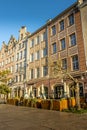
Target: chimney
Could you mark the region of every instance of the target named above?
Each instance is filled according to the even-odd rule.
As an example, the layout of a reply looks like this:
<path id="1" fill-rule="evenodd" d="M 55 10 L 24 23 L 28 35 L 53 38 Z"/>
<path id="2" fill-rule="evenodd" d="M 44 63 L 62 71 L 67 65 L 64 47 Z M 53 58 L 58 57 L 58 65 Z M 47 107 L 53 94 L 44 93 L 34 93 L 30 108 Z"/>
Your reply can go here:
<path id="1" fill-rule="evenodd" d="M 85 0 L 78 0 L 78 4 L 81 5 L 84 1 Z"/>
<path id="2" fill-rule="evenodd" d="M 19 32 L 19 40 L 21 40 L 25 37 L 27 32 L 26 27 L 27 26 L 22 26 Z"/>

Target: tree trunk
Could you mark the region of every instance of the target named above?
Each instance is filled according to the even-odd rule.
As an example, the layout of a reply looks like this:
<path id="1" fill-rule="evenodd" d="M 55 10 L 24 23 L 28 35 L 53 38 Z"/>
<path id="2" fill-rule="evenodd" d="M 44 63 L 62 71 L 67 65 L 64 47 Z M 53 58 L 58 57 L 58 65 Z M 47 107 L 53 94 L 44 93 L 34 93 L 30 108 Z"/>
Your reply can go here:
<path id="1" fill-rule="evenodd" d="M 81 109 L 80 102 L 79 89 L 79 84 L 77 82 L 75 87 L 76 99 L 76 106 L 77 110 L 80 110 Z"/>

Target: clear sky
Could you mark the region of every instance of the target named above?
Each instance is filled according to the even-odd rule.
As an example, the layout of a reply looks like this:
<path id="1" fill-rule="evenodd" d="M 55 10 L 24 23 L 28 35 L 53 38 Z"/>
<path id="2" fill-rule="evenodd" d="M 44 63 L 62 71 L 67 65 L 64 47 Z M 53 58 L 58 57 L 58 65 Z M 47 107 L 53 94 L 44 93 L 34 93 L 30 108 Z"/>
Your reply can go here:
<path id="1" fill-rule="evenodd" d="M 32 33 L 33 32 L 43 25 L 45 24 L 48 19 L 53 18 L 63 11 L 65 9 L 71 5 L 78 0 L 0 0 L 0 48 L 3 41 L 6 41 L 4 42 L 8 43 L 10 36 L 13 35 L 18 39 L 19 32 L 18 34 L 18 32 L 21 26 L 26 26 L 28 31 Z"/>

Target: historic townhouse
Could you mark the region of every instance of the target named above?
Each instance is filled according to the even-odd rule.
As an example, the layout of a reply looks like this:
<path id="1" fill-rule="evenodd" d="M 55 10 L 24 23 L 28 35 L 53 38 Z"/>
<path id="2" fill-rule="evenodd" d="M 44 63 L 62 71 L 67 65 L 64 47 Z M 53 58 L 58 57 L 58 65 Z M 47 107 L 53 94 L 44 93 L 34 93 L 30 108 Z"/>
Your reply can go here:
<path id="1" fill-rule="evenodd" d="M 52 76 L 52 70 L 50 66 L 49 67 L 49 63 L 50 59 L 56 66 L 56 62 L 61 59 L 63 71 L 68 69 L 70 75 L 71 75 L 76 79 L 79 81 L 79 88 L 80 96 L 87 96 L 87 43 L 86 45 L 87 37 L 87 5 L 87 0 L 77 0 L 79 1 L 75 3 L 60 14 L 53 19 L 48 20 L 46 24 L 33 33 L 31 34 L 26 31 L 26 27 L 22 26 L 19 32 L 19 37 L 18 41 L 15 40 L 13 36 L 11 36 L 11 38 L 7 46 L 3 42 L 2 48 L 0 52 L 0 70 L 6 69 L 10 69 L 12 73 L 14 78 L 14 82 L 11 81 L 10 85 L 12 90 L 11 97 L 18 97 L 25 96 L 35 98 L 33 97 L 50 98 L 60 98 L 64 97 L 75 96 L 75 92 L 73 91 L 73 87 L 72 80 L 69 78 L 65 78 L 61 77 L 57 78 Z"/>
<path id="2" fill-rule="evenodd" d="M 0 71 L 5 70 L 10 70 L 11 74 L 11 77 L 14 77 L 15 71 L 15 60 L 16 56 L 15 58 L 15 52 L 17 41 L 12 35 L 9 41 L 7 46 L 5 42 L 2 43 L 2 47 L 0 51 Z M 9 86 L 12 86 L 12 82 L 14 81 L 10 80 L 9 84 L 8 82 Z"/>
<path id="3" fill-rule="evenodd" d="M 86 96 L 87 90 L 86 83 L 87 85 L 86 77 L 87 79 L 87 66 L 87 57 L 86 50 L 87 48 L 86 43 L 86 39 L 87 29 L 86 31 L 87 24 L 86 20 L 87 16 L 87 10 L 86 12 L 87 5 L 87 1 L 85 0 L 81 0 L 77 2 L 60 14 L 53 19 L 48 21 L 47 24 L 42 27 L 35 32 L 30 36 L 28 37 L 29 47 L 29 52 L 30 52 L 29 56 L 30 60 L 28 70 L 29 70 L 28 93 L 30 97 L 34 97 L 53 98 L 60 98 L 64 97 L 75 96 L 75 92 L 72 89 L 72 80 L 70 79 L 55 78 L 51 78 L 52 72 L 51 74 L 52 71 L 48 65 L 48 61 L 49 57 L 55 64 L 58 59 L 61 59 L 63 69 L 68 69 L 70 74 L 76 79 L 79 81 L 79 86 L 80 96 Z M 69 85 L 71 84 L 71 90 L 69 86 Z"/>
<path id="4" fill-rule="evenodd" d="M 28 46 L 27 42 L 27 38 L 26 40 L 27 35 L 28 35 L 30 34 L 26 31 L 26 27 L 24 26 L 22 26 L 19 32 L 19 37 L 17 45 L 16 43 L 15 58 L 16 56 L 15 61 L 15 68 L 14 81 L 13 86 L 15 87 L 12 87 L 14 94 L 13 96 L 15 97 L 19 97 L 24 96 L 25 92 L 25 89 L 26 85 L 25 87 L 26 75 L 27 60 L 27 44 Z"/>
<path id="5" fill-rule="evenodd" d="M 42 27 L 38 30 L 29 36 L 28 38 L 29 48 L 28 46 L 29 52 L 29 58 L 28 56 L 29 62 L 28 71 L 26 72 L 29 72 L 27 76 L 28 77 L 27 79 L 29 80 L 27 84 L 28 84 L 28 93 L 30 97 L 38 97 L 43 96 L 44 92 L 44 88 L 46 92 L 47 87 L 44 87 L 48 85 L 47 84 L 46 78 L 48 75 L 47 56 L 48 58 L 48 45 L 47 32 L 48 34 L 47 29 L 47 25 L 46 25 Z"/>
<path id="6" fill-rule="evenodd" d="M 12 77 L 12 81 L 11 79 L 9 83 L 8 83 L 11 89 L 11 94 L 8 96 L 13 97 L 19 97 L 24 96 L 25 90 L 24 92 L 25 88 L 26 72 L 27 60 L 26 62 L 27 46 L 27 41 L 26 37 L 29 33 L 26 31 L 26 27 L 25 26 L 21 27 L 21 28 L 19 32 L 19 37 L 18 42 L 12 35 L 7 45 L 3 42 L 1 51 L 0 52 L 0 70 L 6 70 L 6 69 L 10 70 Z"/>
<path id="7" fill-rule="evenodd" d="M 61 59 L 62 63 L 63 70 L 64 69 L 68 69 L 70 74 L 75 78 L 78 79 L 79 82 L 80 96 L 83 96 L 86 91 L 85 92 L 85 88 L 84 81 L 81 80 L 82 76 L 86 71 L 86 59 L 84 51 L 84 43 L 85 45 L 83 38 L 82 21 L 81 17 L 82 5 L 87 3 L 83 2 L 81 6 L 76 3 L 66 10 L 59 15 L 50 22 L 49 31 L 48 41 L 49 45 L 49 49 L 48 57 L 51 57 L 52 61 L 54 61 L 56 64 L 56 60 Z M 66 96 L 74 96 L 74 94 L 72 88 L 70 90 L 70 86 L 69 86 L 72 82 L 72 80 L 68 79 L 63 79 L 66 81 L 63 81 L 62 77 L 61 79 L 55 78 L 57 79 L 51 79 L 50 82 L 50 88 L 53 93 L 55 98 L 60 98 Z M 51 71 L 50 74 L 51 76 Z M 85 11 L 84 13 L 86 13 Z M 87 28 L 87 25 L 86 26 Z"/>

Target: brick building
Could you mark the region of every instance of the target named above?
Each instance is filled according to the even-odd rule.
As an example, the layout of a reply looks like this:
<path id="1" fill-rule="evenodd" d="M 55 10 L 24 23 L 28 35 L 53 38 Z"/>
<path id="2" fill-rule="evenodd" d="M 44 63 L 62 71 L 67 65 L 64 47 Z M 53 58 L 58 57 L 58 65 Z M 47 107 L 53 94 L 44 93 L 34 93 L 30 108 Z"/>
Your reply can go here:
<path id="1" fill-rule="evenodd" d="M 87 43 L 86 45 L 87 37 L 87 28 L 86 30 L 87 24 L 87 0 L 79 0 L 79 1 L 75 3 L 68 8 L 53 19 L 48 20 L 47 23 L 40 28 L 38 30 L 31 34 L 27 33 L 25 27 L 22 27 L 19 34 L 19 39 L 16 44 L 16 48 L 15 55 L 13 51 L 13 53 L 15 58 L 15 62 L 11 63 L 15 66 L 14 76 L 15 82 L 12 87 L 14 95 L 15 96 L 24 96 L 24 94 L 28 94 L 29 97 L 56 98 L 60 98 L 64 97 L 75 96 L 75 93 L 73 89 L 72 81 L 70 78 L 66 79 L 63 79 L 63 77 L 59 78 L 52 77 L 52 71 L 48 64 L 50 58 L 55 64 L 58 59 L 61 59 L 63 69 L 66 70 L 68 69 L 70 74 L 71 75 L 76 79 L 79 81 L 79 86 L 80 96 L 86 96 L 87 92 Z M 3 65 L 3 58 L 4 57 L 0 58 L 0 62 L 1 66 Z M 0 52 L 1 57 L 2 56 L 3 48 Z M 7 47 L 4 43 L 3 45 L 5 49 Z M 6 69 L 6 65 L 5 64 L 5 68 L 3 67 L 0 69 Z M 24 57 L 22 56 L 25 55 Z"/>
<path id="2" fill-rule="evenodd" d="M 28 88 L 29 95 L 35 97 L 52 98 L 61 98 L 67 96 L 75 96 L 75 91 L 74 93 L 72 89 L 70 89 L 69 85 L 72 84 L 72 80 L 68 79 L 65 81 L 61 81 L 64 79 L 56 78 L 51 78 L 52 73 L 51 72 L 50 68 L 47 61 L 50 57 L 53 62 L 55 62 L 60 58 L 62 62 L 62 67 L 65 69 L 69 69 L 69 73 L 76 79 L 78 79 L 79 83 L 79 86 L 80 96 L 86 96 L 87 90 L 86 92 L 87 86 L 86 88 L 87 80 L 86 72 L 87 66 L 87 56 L 86 51 L 87 47 L 86 42 L 86 36 L 87 32 L 86 29 L 87 25 L 86 21 L 87 13 L 86 9 L 87 7 L 87 1 L 80 1 L 78 2 L 77 2 L 67 9 L 53 19 L 48 21 L 45 25 L 28 37 L 29 44 L 30 60 L 28 69 L 29 71 L 29 75 Z"/>

